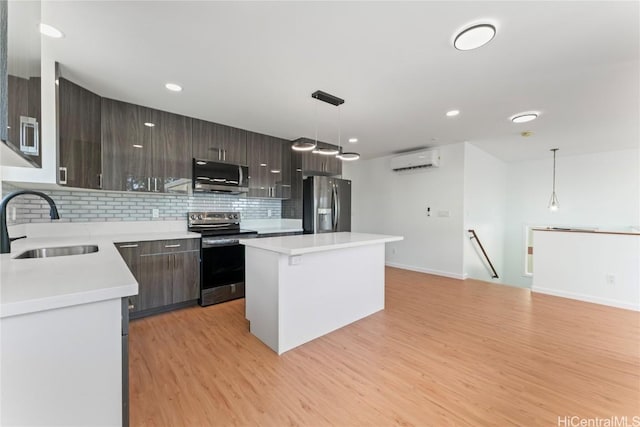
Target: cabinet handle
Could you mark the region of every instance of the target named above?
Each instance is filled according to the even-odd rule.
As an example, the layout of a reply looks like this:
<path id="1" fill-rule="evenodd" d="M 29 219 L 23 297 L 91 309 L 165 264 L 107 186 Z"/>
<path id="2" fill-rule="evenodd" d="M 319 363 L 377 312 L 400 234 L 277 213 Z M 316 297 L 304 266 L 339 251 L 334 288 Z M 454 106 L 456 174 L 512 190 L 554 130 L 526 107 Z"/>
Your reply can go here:
<path id="1" fill-rule="evenodd" d="M 222 150 L 223 152 L 223 160 L 226 161 L 226 150 Z"/>
<path id="2" fill-rule="evenodd" d="M 123 245 L 120 245 L 119 248 L 136 248 L 140 245 L 136 244 L 127 244 Z"/>
<path id="3" fill-rule="evenodd" d="M 157 182 L 158 178 L 154 178 L 154 191 L 157 192 L 158 190 L 157 186 Z"/>
<path id="4" fill-rule="evenodd" d="M 222 160 L 222 152 L 221 154 L 222 150 L 220 149 L 218 149 L 218 160 Z"/>
<path id="5" fill-rule="evenodd" d="M 68 176 L 66 167 L 59 167 L 59 184 L 67 184 L 67 176 Z M 64 179 L 63 177 L 64 174 Z"/>
<path id="6" fill-rule="evenodd" d="M 176 248 L 181 246 L 181 244 L 172 244 L 168 245 L 165 245 L 165 248 Z"/>
<path id="7" fill-rule="evenodd" d="M 151 178 L 149 177 L 148 176 L 147 191 L 151 191 Z"/>
<path id="8" fill-rule="evenodd" d="M 101 173 L 99 174 L 98 175 L 98 188 L 102 189 L 103 185 L 103 174 Z"/>

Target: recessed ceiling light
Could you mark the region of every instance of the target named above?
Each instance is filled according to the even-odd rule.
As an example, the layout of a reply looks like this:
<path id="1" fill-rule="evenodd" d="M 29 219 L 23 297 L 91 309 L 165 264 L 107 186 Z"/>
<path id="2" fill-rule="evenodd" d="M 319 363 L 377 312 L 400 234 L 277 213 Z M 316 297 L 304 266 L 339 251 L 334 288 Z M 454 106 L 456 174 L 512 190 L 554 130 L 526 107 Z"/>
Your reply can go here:
<path id="1" fill-rule="evenodd" d="M 539 114 L 534 112 L 527 112 L 529 113 L 524 113 L 518 114 L 512 117 L 511 120 L 514 123 L 524 123 L 532 121 L 536 119 L 537 119 Z"/>
<path id="2" fill-rule="evenodd" d="M 54 27 L 50 25 L 44 23 L 40 23 L 39 29 L 40 33 L 46 36 L 53 38 L 60 38 L 64 37 L 64 35 L 61 31 Z"/>
<path id="3" fill-rule="evenodd" d="M 457 34 L 454 40 L 454 46 L 456 49 L 464 51 L 476 49 L 486 44 L 493 39 L 496 33 L 496 29 L 493 25 L 484 23 L 486 24 L 478 24 L 467 28 Z"/>
<path id="4" fill-rule="evenodd" d="M 148 127 L 154 127 L 155 125 L 154 123 L 150 122 L 145 122 L 144 125 Z"/>
<path id="5" fill-rule="evenodd" d="M 143 148 L 143 145 L 137 144 L 133 144 L 133 147 L 136 148 Z"/>
<path id="6" fill-rule="evenodd" d="M 451 110 L 445 113 L 447 117 L 452 117 L 456 116 L 460 114 L 460 111 L 458 110 Z"/>
<path id="7" fill-rule="evenodd" d="M 165 85 L 166 89 L 167 89 L 174 92 L 178 92 L 182 91 L 182 87 L 180 85 L 173 83 L 166 83 Z"/>
<path id="8" fill-rule="evenodd" d="M 356 143 L 358 142 L 358 138 L 349 138 L 348 141 L 350 143 Z"/>

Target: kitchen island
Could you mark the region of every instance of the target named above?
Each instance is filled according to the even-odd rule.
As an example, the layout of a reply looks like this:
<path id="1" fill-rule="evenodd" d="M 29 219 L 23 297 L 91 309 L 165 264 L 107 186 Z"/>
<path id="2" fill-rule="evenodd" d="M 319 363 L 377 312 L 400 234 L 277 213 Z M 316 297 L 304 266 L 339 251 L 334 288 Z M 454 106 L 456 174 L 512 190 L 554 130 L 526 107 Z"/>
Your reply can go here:
<path id="1" fill-rule="evenodd" d="M 246 261 L 246 317 L 250 322 L 250 331 L 274 351 L 280 354 L 344 326 L 384 309 L 384 284 L 385 243 L 402 240 L 404 237 L 359 233 L 341 232 L 240 240 L 246 247 L 245 257 Z"/>

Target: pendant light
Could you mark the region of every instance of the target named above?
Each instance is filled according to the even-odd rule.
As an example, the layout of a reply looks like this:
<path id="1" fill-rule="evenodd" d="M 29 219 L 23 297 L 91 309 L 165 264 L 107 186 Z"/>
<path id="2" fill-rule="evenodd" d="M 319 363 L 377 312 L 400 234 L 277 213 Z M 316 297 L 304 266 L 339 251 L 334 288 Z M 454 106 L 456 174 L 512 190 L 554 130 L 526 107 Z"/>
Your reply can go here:
<path id="1" fill-rule="evenodd" d="M 559 149 L 557 148 L 549 150 L 553 152 L 553 182 L 552 193 L 550 201 L 548 206 L 550 211 L 554 212 L 558 210 L 560 205 L 555 191 L 556 173 L 556 153 Z"/>

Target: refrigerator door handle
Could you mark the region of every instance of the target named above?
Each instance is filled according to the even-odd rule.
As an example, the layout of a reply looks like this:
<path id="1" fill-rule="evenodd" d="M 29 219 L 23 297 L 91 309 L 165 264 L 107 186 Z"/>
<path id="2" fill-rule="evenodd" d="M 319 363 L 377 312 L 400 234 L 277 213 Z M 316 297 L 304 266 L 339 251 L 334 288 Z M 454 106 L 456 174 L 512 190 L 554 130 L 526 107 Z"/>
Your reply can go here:
<path id="1" fill-rule="evenodd" d="M 338 229 L 338 215 L 340 212 L 340 206 L 338 200 L 338 191 L 335 184 L 333 184 L 333 188 L 331 190 L 331 194 L 333 209 L 331 213 L 333 214 L 333 231 L 337 231 Z"/>

